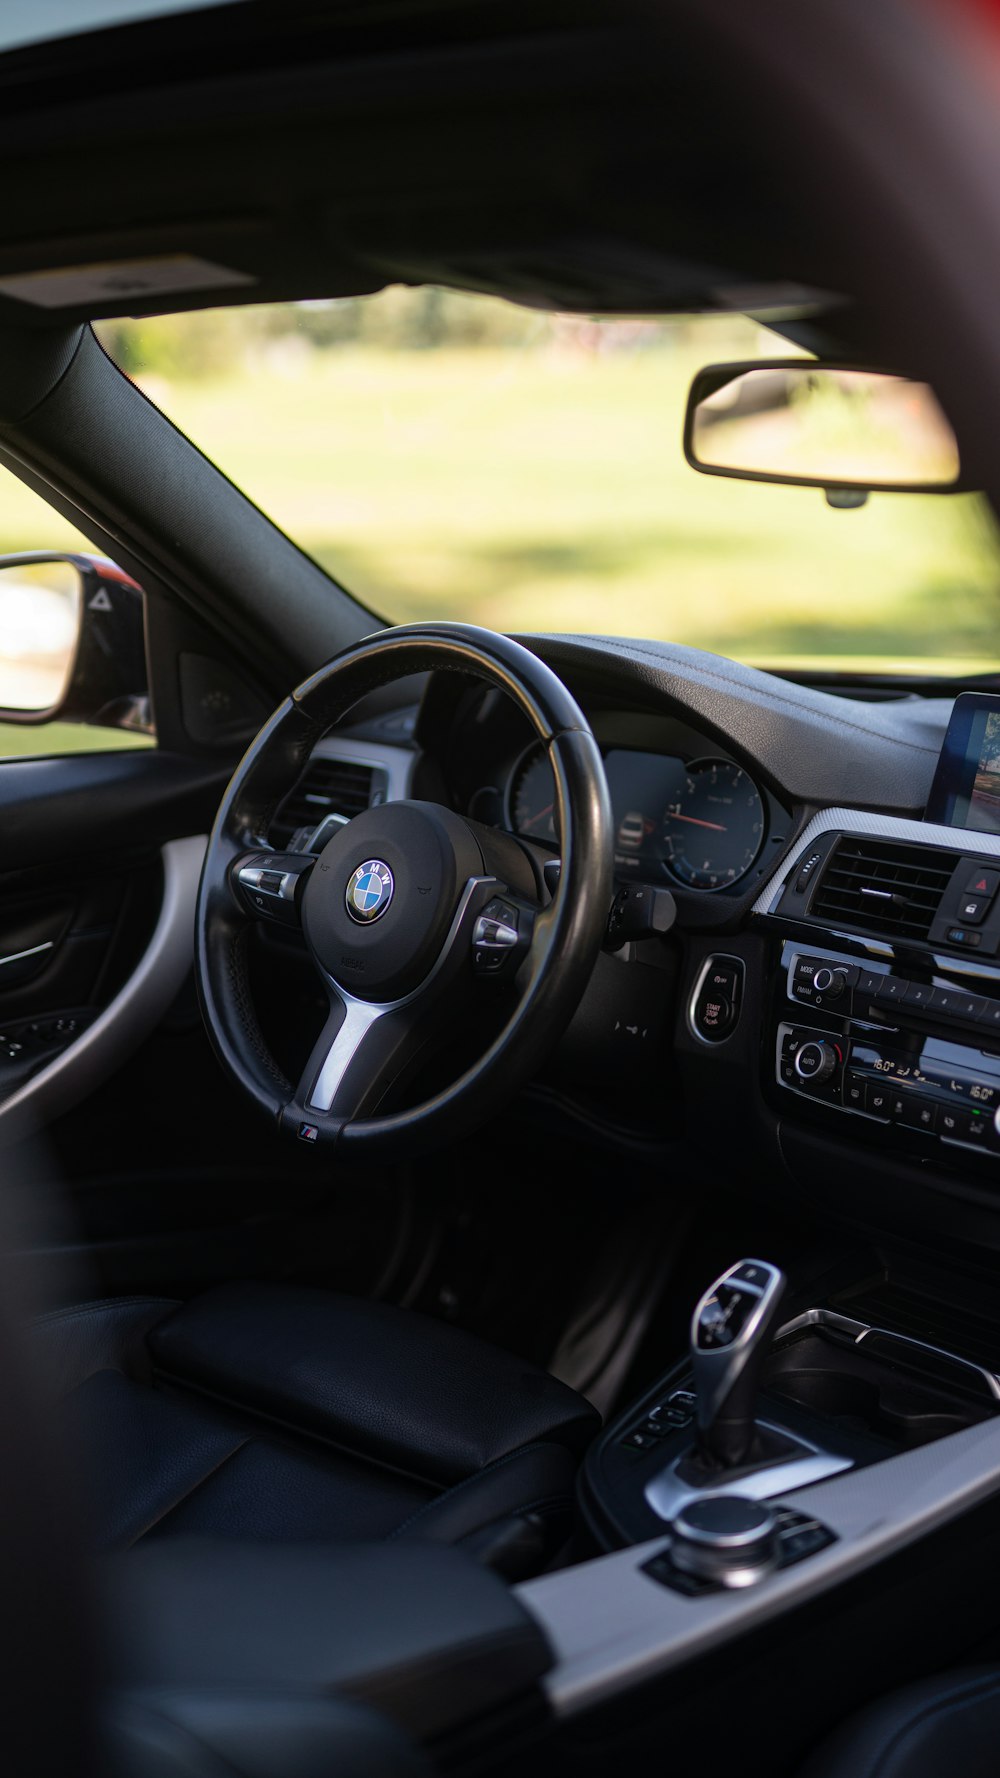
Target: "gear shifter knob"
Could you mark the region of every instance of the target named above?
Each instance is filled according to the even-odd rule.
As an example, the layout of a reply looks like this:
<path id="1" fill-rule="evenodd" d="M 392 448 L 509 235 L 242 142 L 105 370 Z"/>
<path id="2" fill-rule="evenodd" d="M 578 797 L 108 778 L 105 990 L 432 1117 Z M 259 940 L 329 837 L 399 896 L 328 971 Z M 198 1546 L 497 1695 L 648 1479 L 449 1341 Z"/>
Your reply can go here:
<path id="1" fill-rule="evenodd" d="M 693 1314 L 691 1330 L 692 1363 L 697 1401 L 698 1444 L 704 1456 L 727 1467 L 739 1466 L 748 1456 L 754 1436 L 754 1411 L 760 1373 L 787 1281 L 779 1268 L 759 1260 L 743 1260 L 726 1271 L 701 1298 Z"/>

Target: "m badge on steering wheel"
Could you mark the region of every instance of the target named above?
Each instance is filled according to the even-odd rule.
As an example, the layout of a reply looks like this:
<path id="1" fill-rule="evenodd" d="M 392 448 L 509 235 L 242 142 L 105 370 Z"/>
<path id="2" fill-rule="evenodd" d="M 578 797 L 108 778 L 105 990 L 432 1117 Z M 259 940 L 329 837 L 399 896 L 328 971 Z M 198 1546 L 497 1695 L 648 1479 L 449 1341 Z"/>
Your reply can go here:
<path id="1" fill-rule="evenodd" d="M 389 868 L 382 860 L 370 859 L 358 866 L 349 879 L 345 896 L 347 910 L 352 919 L 363 924 L 368 924 L 376 920 L 387 911 L 394 893 L 394 878 Z"/>

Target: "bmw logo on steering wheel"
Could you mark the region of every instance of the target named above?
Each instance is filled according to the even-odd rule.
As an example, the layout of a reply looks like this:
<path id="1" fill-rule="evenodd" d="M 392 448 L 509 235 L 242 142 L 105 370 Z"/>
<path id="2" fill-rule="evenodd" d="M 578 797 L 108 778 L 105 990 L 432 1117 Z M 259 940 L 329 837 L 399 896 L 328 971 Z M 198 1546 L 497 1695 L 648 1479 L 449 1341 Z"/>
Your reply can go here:
<path id="1" fill-rule="evenodd" d="M 345 897 L 347 910 L 352 919 L 360 923 L 370 923 L 382 916 L 388 909 L 394 893 L 394 879 L 388 866 L 381 860 L 371 859 L 358 866 L 349 879 Z"/>

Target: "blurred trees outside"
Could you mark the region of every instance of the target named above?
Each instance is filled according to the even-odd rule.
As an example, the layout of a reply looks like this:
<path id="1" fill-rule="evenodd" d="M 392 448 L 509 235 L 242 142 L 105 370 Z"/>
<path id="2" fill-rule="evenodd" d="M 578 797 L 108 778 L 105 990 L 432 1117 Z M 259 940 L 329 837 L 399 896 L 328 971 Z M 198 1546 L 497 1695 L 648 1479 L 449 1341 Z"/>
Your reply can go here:
<path id="1" fill-rule="evenodd" d="M 278 362 L 343 348 L 422 352 L 443 348 L 546 348 L 559 345 L 584 351 L 632 350 L 683 343 L 687 331 L 683 319 L 616 321 L 613 328 L 596 318 L 549 314 L 493 299 L 432 287 L 413 288 L 395 285 L 373 297 L 369 296 L 308 302 L 245 306 L 159 318 L 99 322 L 95 329 L 110 356 L 130 375 L 160 377 L 169 381 L 232 374 L 248 358 L 270 351 Z M 737 336 L 748 326 L 741 317 L 733 317 Z"/>

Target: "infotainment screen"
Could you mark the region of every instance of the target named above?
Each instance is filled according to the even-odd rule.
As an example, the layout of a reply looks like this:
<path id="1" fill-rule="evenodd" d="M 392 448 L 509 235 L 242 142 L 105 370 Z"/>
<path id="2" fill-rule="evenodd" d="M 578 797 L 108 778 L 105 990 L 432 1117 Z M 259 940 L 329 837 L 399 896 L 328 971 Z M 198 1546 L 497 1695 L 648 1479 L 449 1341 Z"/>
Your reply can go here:
<path id="1" fill-rule="evenodd" d="M 962 693 L 956 699 L 931 790 L 925 816 L 928 821 L 1000 835 L 1000 694 Z"/>

